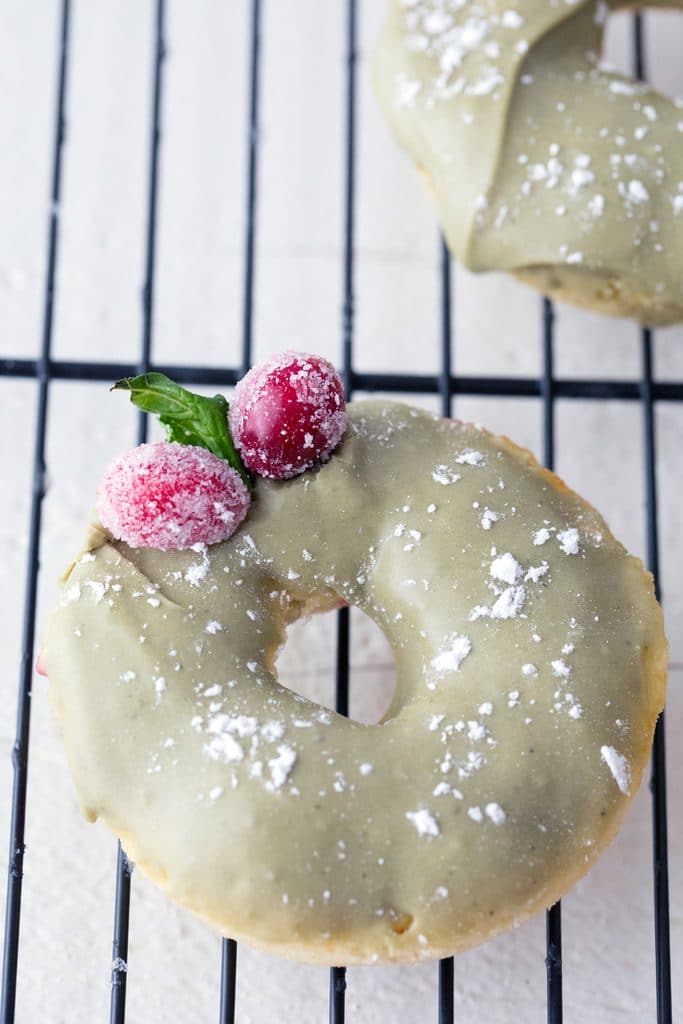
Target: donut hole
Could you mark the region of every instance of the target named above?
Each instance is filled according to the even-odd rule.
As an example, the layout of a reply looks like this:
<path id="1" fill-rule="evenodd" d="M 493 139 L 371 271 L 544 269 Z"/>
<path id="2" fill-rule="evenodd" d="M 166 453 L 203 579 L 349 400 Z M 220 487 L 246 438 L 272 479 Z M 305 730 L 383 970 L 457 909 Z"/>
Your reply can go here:
<path id="1" fill-rule="evenodd" d="M 330 709 L 335 709 L 336 675 L 337 613 L 327 612 L 299 619 L 288 627 L 286 641 L 278 655 L 275 666 L 279 683 L 293 691 Z M 363 724 L 376 724 L 382 720 L 392 703 L 396 688 L 396 672 L 394 654 L 384 633 L 376 623 L 360 609 L 353 606 L 350 610 L 350 631 L 349 718 Z"/>

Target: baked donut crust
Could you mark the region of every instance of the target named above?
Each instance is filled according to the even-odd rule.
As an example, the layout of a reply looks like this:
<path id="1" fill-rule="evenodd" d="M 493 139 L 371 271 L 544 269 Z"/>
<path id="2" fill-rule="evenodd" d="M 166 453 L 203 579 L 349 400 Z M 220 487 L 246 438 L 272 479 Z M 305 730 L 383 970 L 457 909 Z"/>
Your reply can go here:
<path id="1" fill-rule="evenodd" d="M 666 98 L 648 86 L 606 69 L 599 61 L 605 22 L 610 11 L 633 5 L 599 0 L 520 0 L 512 6 L 505 0 L 458 3 L 433 0 L 393 0 L 376 50 L 374 68 L 377 92 L 393 133 L 429 183 L 450 248 L 470 271 L 506 271 L 549 295 L 603 314 L 634 317 L 650 325 L 667 325 L 683 318 L 683 103 Z M 679 1 L 652 5 L 681 8 Z"/>
<path id="2" fill-rule="evenodd" d="M 129 856 L 172 898 L 235 938 L 287 957 L 319 963 L 407 962 L 446 955 L 474 945 L 551 904 L 585 873 L 613 836 L 641 778 L 664 699 L 667 645 L 650 575 L 612 536 L 603 520 L 586 502 L 509 440 L 399 404 L 373 401 L 352 404 L 343 444 L 326 465 L 286 482 L 261 481 L 250 517 L 228 542 L 183 553 L 130 549 L 95 526 L 65 579 L 62 601 L 50 620 L 42 656 L 83 814 L 102 819 L 119 835 Z M 347 720 L 279 685 L 273 666 L 289 621 L 344 602 L 359 606 L 384 630 L 396 654 L 396 697 L 382 722 L 370 726 Z"/>

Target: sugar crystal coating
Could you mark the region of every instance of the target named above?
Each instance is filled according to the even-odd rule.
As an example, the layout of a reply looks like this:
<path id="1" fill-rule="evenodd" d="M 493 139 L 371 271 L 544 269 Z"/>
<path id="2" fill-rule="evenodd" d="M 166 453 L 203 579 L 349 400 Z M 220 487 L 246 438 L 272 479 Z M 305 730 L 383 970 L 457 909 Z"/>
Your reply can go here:
<path id="1" fill-rule="evenodd" d="M 286 479 L 297 475 L 329 457 L 340 441 L 346 427 L 346 412 L 342 383 L 333 366 L 322 358 L 292 351 L 287 351 L 253 368 L 237 385 L 229 413 L 230 430 L 246 466 L 255 473 L 276 479 Z"/>
<path id="2" fill-rule="evenodd" d="M 97 508 L 102 523 L 114 536 L 134 547 L 149 547 L 161 550 L 185 550 L 196 544 L 212 544 L 228 539 L 246 516 L 250 503 L 249 492 L 239 474 L 224 461 L 205 449 L 173 442 L 161 442 L 154 444 L 144 444 L 116 458 L 105 472 L 98 491 Z"/>

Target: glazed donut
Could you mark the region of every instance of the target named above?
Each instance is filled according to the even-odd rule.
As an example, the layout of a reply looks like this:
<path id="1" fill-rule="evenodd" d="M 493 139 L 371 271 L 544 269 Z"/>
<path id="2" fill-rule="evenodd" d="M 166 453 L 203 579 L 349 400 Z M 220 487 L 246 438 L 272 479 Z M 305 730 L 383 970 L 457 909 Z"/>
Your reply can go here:
<path id="1" fill-rule="evenodd" d="M 593 862 L 614 834 L 639 784 L 664 696 L 667 645 L 650 575 L 612 536 L 597 512 L 509 440 L 399 404 L 370 400 L 349 406 L 349 428 L 329 463 L 289 481 L 262 481 L 250 515 L 230 540 L 189 551 L 133 550 L 95 526 L 65 579 L 62 601 L 50 620 L 43 657 L 83 812 L 88 819 L 102 818 L 120 837 L 128 854 L 168 895 L 230 935 L 277 953 L 310 962 L 410 961 L 449 954 L 480 942 L 554 902 Z M 362 726 L 279 685 L 274 665 L 288 622 L 344 602 L 361 608 L 383 629 L 395 652 L 398 687 L 392 704 L 381 723 Z"/>
<path id="2" fill-rule="evenodd" d="M 505 271 L 555 297 L 601 313 L 632 317 L 655 326 L 683 320 L 683 103 L 662 96 L 649 87 L 606 69 L 599 61 L 605 22 L 610 11 L 630 4 L 600 0 L 492 0 L 486 3 L 456 0 L 393 0 L 375 55 L 375 85 L 391 129 L 423 175 L 435 197 L 442 227 L 454 256 L 472 271 Z M 682 6 L 674 0 L 663 0 L 655 6 Z"/>

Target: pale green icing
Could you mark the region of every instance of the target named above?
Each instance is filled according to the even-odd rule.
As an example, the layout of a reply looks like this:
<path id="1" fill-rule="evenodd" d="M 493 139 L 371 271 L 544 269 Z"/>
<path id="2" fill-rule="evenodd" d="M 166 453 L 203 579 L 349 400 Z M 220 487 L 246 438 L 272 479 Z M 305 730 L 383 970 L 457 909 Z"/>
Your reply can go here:
<path id="1" fill-rule="evenodd" d="M 633 315 L 655 324 L 683 318 L 683 110 L 680 103 L 606 69 L 598 62 L 608 10 L 628 5 L 529 0 L 476 3 L 393 0 L 375 57 L 376 87 L 393 132 L 426 178 L 435 195 L 443 228 L 454 254 L 473 271 L 506 270 L 580 305 L 619 315 Z"/>
<path id="2" fill-rule="evenodd" d="M 102 818 L 121 835 L 129 854 L 177 900 L 216 923 L 224 932 L 295 957 L 331 962 L 416 959 L 470 946 L 554 899 L 585 870 L 615 829 L 629 799 L 637 787 L 663 695 L 666 644 L 650 578 L 610 535 L 601 517 L 507 441 L 394 403 L 367 402 L 351 405 L 348 434 L 328 465 L 283 484 L 259 481 L 257 502 L 235 537 L 203 552 L 134 551 L 97 533 L 64 582 L 63 599 L 51 619 L 43 655 L 83 811 Z M 398 669 L 397 695 L 385 722 L 370 727 L 349 721 L 282 688 L 270 668 L 288 621 L 315 605 L 330 607 L 342 599 L 360 607 L 381 626 L 394 648 Z"/>

